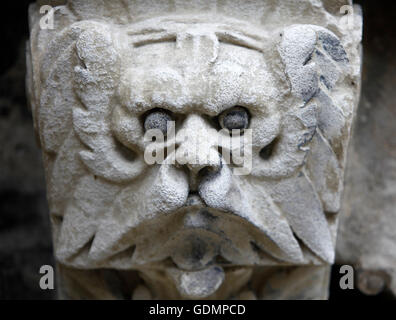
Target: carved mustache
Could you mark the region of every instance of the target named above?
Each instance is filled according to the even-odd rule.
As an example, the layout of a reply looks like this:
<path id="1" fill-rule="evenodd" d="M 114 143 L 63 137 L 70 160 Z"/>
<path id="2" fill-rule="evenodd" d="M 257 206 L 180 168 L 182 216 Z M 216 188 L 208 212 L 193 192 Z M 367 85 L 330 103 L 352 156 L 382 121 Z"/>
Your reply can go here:
<path id="1" fill-rule="evenodd" d="M 264 256 L 287 262 L 301 262 L 303 258 L 302 251 L 287 222 L 273 206 L 269 196 L 263 193 L 262 188 L 256 188 L 232 175 L 230 168 L 224 164 L 217 170 L 208 170 L 199 183 L 197 195 L 189 195 L 188 179 L 185 172 L 171 165 L 162 165 L 156 168 L 153 167 L 144 182 L 130 185 L 121 190 L 115 198 L 114 202 L 101 221 L 84 255 L 95 266 L 111 266 L 112 262 L 117 261 L 117 265 L 124 265 L 126 269 L 135 266 L 162 260 L 170 257 L 178 264 L 186 268 L 200 267 L 203 261 L 191 259 L 200 243 L 208 247 L 204 261 L 209 264 L 217 255 L 231 263 L 235 262 L 260 260 L 257 256 L 257 251 L 261 251 Z M 74 259 L 73 263 L 78 263 L 74 254 L 69 244 L 64 251 L 58 250 L 58 258 L 66 263 Z M 195 214 L 195 218 L 206 219 L 205 223 L 197 227 L 191 217 Z M 208 222 L 210 215 L 216 218 Z"/>

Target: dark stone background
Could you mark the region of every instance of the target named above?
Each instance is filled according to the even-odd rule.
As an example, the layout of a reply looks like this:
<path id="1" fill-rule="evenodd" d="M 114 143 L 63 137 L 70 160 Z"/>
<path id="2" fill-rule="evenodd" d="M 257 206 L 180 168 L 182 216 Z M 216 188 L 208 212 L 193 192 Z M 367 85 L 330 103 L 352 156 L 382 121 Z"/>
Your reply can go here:
<path id="1" fill-rule="evenodd" d="M 16 1 L 3 1 L 0 8 L 1 14 L 1 44 L 2 42 L 0 65 L 0 236 L 0 299 L 55 299 L 55 292 L 50 290 L 41 290 L 39 286 L 40 275 L 39 270 L 41 266 L 47 264 L 54 265 L 51 242 L 50 227 L 45 192 L 45 185 L 41 159 L 41 153 L 36 144 L 31 115 L 28 109 L 25 94 L 25 46 L 28 36 L 28 25 L 27 12 L 28 4 L 33 1 L 20 0 Z"/>
<path id="2" fill-rule="evenodd" d="M 40 151 L 37 147 L 32 125 L 32 118 L 27 106 L 25 95 L 25 63 L 24 48 L 28 35 L 27 12 L 28 4 L 34 0 L 2 1 L 1 8 L 1 36 L 2 44 L 0 64 L 0 194 L 0 299 L 55 299 L 55 292 L 50 290 L 44 291 L 39 288 L 40 266 L 47 264 L 54 266 L 47 206 L 45 196 L 45 186 Z M 396 1 L 361 0 L 356 2 L 363 6 L 364 18 L 364 47 L 363 92 L 367 87 L 392 86 L 392 83 L 376 83 L 376 77 L 367 77 L 367 74 L 375 74 L 374 69 L 380 64 L 382 72 L 386 72 L 389 59 L 385 59 L 396 54 L 395 34 L 396 26 Z M 390 294 L 382 293 L 374 297 L 365 296 L 357 290 L 339 290 L 339 266 L 335 265 L 333 269 L 330 299 L 334 300 L 345 299 L 390 299 Z M 366 99 L 364 93 L 361 99 Z"/>

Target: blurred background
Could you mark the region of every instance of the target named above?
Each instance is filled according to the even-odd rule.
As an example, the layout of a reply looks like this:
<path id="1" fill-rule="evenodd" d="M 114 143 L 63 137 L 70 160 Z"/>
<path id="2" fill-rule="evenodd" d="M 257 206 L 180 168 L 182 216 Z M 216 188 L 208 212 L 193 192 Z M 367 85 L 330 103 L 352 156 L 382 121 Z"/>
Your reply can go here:
<path id="1" fill-rule="evenodd" d="M 39 270 L 42 265 L 54 265 L 51 242 L 50 228 L 45 193 L 45 185 L 40 152 L 37 146 L 32 124 L 32 118 L 27 106 L 25 94 L 25 45 L 28 38 L 28 5 L 34 0 L 2 1 L 1 14 L 2 45 L 0 64 L 0 300 L 17 299 L 56 299 L 56 291 L 39 289 Z M 364 143 L 366 137 L 370 137 L 374 126 L 386 128 L 393 124 L 393 135 L 385 143 L 387 148 L 396 152 L 396 83 L 395 79 L 396 63 L 396 1 L 361 0 L 354 2 L 362 5 L 364 16 L 364 54 L 362 96 L 356 127 L 356 131 L 359 136 L 357 143 Z M 333 267 L 330 300 L 351 299 L 394 299 L 393 295 L 386 289 L 375 295 L 365 295 L 357 289 L 344 291 L 339 288 L 339 267 L 336 263 Z M 366 107 L 368 105 L 380 108 L 385 102 L 389 117 L 373 117 L 374 110 Z M 374 141 L 367 150 L 376 153 Z M 369 195 L 361 194 L 362 199 Z"/>

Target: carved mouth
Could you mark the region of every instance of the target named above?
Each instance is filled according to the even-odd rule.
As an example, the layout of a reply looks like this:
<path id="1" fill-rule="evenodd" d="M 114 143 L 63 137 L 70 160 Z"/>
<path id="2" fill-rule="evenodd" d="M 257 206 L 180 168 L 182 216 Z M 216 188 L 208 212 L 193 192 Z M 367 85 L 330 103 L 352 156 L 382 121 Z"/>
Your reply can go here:
<path id="1" fill-rule="evenodd" d="M 130 268 L 142 269 L 154 264 L 156 268 L 168 268 L 172 266 L 182 271 L 200 271 L 213 266 L 225 267 L 260 264 L 269 265 L 281 264 L 283 263 L 264 250 L 257 243 L 262 242 L 264 235 L 247 221 L 231 212 L 227 212 L 209 207 L 202 200 L 197 193 L 191 193 L 183 207 L 173 212 L 151 221 L 147 221 L 140 227 L 144 230 L 153 230 L 149 233 L 142 233 L 142 237 L 134 244 L 135 249 L 131 261 Z M 119 259 L 122 252 L 109 259 Z M 168 237 L 157 236 L 168 233 Z M 149 236 L 154 234 L 158 237 Z M 128 252 L 129 248 L 123 251 Z"/>
<path id="2" fill-rule="evenodd" d="M 281 260 L 272 254 L 274 250 L 266 250 L 262 244 L 266 243 L 268 247 L 277 245 L 247 219 L 233 212 L 214 208 L 207 205 L 197 192 L 191 192 L 187 198 L 183 206 L 175 210 L 157 216 L 153 219 L 147 219 L 141 222 L 137 227 L 132 229 L 108 250 L 111 255 L 101 256 L 96 256 L 92 254 L 93 243 L 94 239 L 87 243 L 75 256 L 75 260 L 57 259 L 63 263 L 71 266 L 116 268 L 124 270 L 141 269 L 147 268 L 166 269 L 170 267 L 189 272 L 202 270 L 211 266 L 229 267 L 238 266 L 290 264 L 287 260 Z"/>

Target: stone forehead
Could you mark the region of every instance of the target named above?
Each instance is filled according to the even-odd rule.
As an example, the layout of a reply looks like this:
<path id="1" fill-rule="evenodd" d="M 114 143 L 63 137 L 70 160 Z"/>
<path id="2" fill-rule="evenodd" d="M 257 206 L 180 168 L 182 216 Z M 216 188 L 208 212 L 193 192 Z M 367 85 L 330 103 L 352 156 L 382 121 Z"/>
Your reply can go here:
<path id="1" fill-rule="evenodd" d="M 189 17 L 184 15 L 179 17 L 164 17 L 151 19 L 127 26 L 126 33 L 134 48 L 130 51 L 128 47 L 131 58 L 130 70 L 125 69 L 121 87 L 134 88 L 135 100 L 146 101 L 148 106 L 152 104 L 153 96 L 160 97 L 161 102 L 166 96 L 168 103 L 183 100 L 183 105 L 207 105 L 212 112 L 216 111 L 219 105 L 228 106 L 238 102 L 252 103 L 256 105 L 263 105 L 262 99 L 267 100 L 277 94 L 274 84 L 276 82 L 266 62 L 266 50 L 274 50 L 273 41 L 260 30 L 248 23 L 237 21 L 233 19 L 219 19 L 215 22 L 205 17 Z M 144 94 L 145 98 L 135 96 Z M 130 97 L 129 93 L 122 96 Z"/>
<path id="2" fill-rule="evenodd" d="M 231 44 L 220 44 L 220 49 L 213 44 L 213 39 L 202 37 L 197 42 L 193 39 L 185 40 L 180 45 L 170 42 L 163 42 L 142 46 L 134 51 L 131 65 L 123 71 L 120 83 L 121 97 L 127 99 L 126 104 L 139 102 L 140 107 L 134 106 L 135 111 L 151 107 L 155 101 L 160 105 L 174 106 L 178 109 L 189 106 L 206 106 L 208 113 L 219 113 L 223 108 L 227 108 L 237 104 L 250 105 L 258 108 L 264 105 L 271 105 L 277 101 L 280 94 L 276 84 L 280 80 L 272 72 L 267 63 L 265 55 L 258 51 Z"/>

